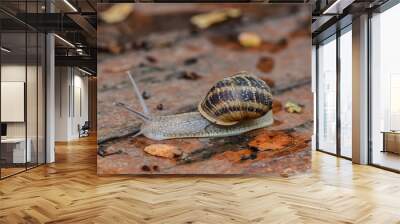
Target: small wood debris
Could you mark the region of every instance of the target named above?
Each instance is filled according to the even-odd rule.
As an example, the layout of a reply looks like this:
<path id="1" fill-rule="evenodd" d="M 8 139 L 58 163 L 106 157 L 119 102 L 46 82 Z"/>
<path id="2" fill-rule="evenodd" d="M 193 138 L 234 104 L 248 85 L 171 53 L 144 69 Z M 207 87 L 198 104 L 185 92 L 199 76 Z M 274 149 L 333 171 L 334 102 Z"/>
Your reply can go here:
<path id="1" fill-rule="evenodd" d="M 198 62 L 198 59 L 194 57 L 193 58 L 189 58 L 185 60 L 184 59 L 184 63 L 183 61 L 184 65 L 186 65 L 186 66 L 194 64 Z"/>
<path id="2" fill-rule="evenodd" d="M 201 76 L 195 72 L 189 71 L 182 71 L 180 75 L 181 78 L 189 80 L 196 80 L 200 78 Z"/>
<path id="3" fill-rule="evenodd" d="M 302 112 L 302 108 L 299 104 L 289 101 L 287 102 L 286 102 L 285 106 L 285 110 L 290 113 L 300 113 Z"/>
<path id="4" fill-rule="evenodd" d="M 262 43 L 262 39 L 261 38 L 258 34 L 250 32 L 242 32 L 244 33 L 240 33 L 238 37 L 238 40 L 241 46 L 248 48 L 255 48 L 260 47 Z"/>
<path id="5" fill-rule="evenodd" d="M 160 171 L 159 166 L 155 165 L 152 166 L 153 170 L 154 171 L 159 172 Z"/>
<path id="6" fill-rule="evenodd" d="M 124 21 L 133 11 L 134 9 L 134 5 L 130 3 L 118 3 L 120 4 L 115 4 L 106 10 L 100 13 L 100 18 L 107 23 L 116 23 Z"/>
<path id="7" fill-rule="evenodd" d="M 214 11 L 207 13 L 199 14 L 192 17 L 191 16 L 190 22 L 198 28 L 201 29 L 205 29 L 215 24 L 220 23 L 232 18 L 236 18 L 241 16 L 241 11 L 238 9 L 233 8 L 229 8 L 229 9 Z"/>
<path id="8" fill-rule="evenodd" d="M 120 154 L 122 153 L 122 150 L 118 150 L 113 152 L 107 152 L 105 148 L 106 147 L 99 147 L 97 154 L 101 156 L 101 157 L 105 157 L 113 155 Z"/>
<path id="9" fill-rule="evenodd" d="M 156 156 L 168 158 L 172 159 L 178 157 L 182 155 L 182 151 L 179 150 L 176 146 L 165 144 L 153 144 L 144 148 L 144 151 L 149 154 Z"/>
<path id="10" fill-rule="evenodd" d="M 141 167 L 142 171 L 146 171 L 147 172 L 151 171 L 150 167 L 146 165 L 144 165 Z"/>
<path id="11" fill-rule="evenodd" d="M 257 64 L 257 68 L 261 71 L 267 73 L 271 72 L 274 67 L 274 62 L 272 58 L 270 57 L 261 57 L 258 62 Z"/>
<path id="12" fill-rule="evenodd" d="M 157 110 L 163 110 L 163 104 L 158 104 L 156 107 Z"/>

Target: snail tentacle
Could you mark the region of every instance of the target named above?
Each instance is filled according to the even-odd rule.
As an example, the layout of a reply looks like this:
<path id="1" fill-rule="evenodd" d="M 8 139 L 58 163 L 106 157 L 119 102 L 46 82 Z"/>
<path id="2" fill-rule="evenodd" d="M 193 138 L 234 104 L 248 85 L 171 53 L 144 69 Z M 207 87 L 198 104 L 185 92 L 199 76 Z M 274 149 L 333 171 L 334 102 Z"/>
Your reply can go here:
<path id="1" fill-rule="evenodd" d="M 115 105 L 118 106 L 119 106 L 125 109 L 134 114 L 139 118 L 145 121 L 150 121 L 151 119 L 152 118 L 140 112 L 130 108 L 125 104 L 121 102 L 116 102 Z"/>
<path id="2" fill-rule="evenodd" d="M 132 76 L 131 72 L 129 71 L 127 71 L 127 73 L 133 87 L 134 91 L 136 95 L 139 100 L 141 106 L 144 114 L 148 116 L 150 116 L 150 113 L 147 106 L 139 89 L 135 81 Z"/>

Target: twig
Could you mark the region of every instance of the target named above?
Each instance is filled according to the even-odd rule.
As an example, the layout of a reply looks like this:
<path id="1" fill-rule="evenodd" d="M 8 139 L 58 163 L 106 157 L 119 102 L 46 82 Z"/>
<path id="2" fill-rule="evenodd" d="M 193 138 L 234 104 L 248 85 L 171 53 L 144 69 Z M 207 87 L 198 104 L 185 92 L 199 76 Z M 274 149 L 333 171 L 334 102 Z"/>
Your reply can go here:
<path id="1" fill-rule="evenodd" d="M 284 93 L 285 92 L 290 91 L 296 88 L 311 84 L 311 80 L 310 78 L 306 78 L 306 79 L 299 80 L 295 82 L 293 82 L 287 85 L 283 85 L 272 89 L 273 96 L 274 95 L 279 95 Z"/>
<path id="2" fill-rule="evenodd" d="M 121 154 L 122 152 L 122 150 L 114 151 L 116 152 L 107 153 L 105 149 L 105 147 L 99 147 L 97 154 L 104 158 L 104 157 L 112 155 Z"/>
<path id="3" fill-rule="evenodd" d="M 103 138 L 98 140 L 98 145 L 102 145 L 107 143 L 111 141 L 122 139 L 132 136 L 133 136 L 139 132 L 140 130 L 139 126 L 138 128 L 134 127 L 133 130 L 122 134 L 119 134 Z"/>

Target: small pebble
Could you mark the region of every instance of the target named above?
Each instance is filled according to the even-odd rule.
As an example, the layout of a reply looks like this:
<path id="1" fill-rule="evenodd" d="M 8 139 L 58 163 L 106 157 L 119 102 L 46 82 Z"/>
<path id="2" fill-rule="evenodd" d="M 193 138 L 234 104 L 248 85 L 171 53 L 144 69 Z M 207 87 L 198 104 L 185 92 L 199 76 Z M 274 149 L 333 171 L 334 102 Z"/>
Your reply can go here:
<path id="1" fill-rule="evenodd" d="M 158 104 L 156 108 L 158 110 L 163 110 L 163 104 Z"/>
<path id="2" fill-rule="evenodd" d="M 257 68 L 261 71 L 265 73 L 268 73 L 272 71 L 274 67 L 274 61 L 271 57 L 265 56 L 260 58 L 257 64 Z"/>
<path id="3" fill-rule="evenodd" d="M 158 172 L 159 171 L 159 167 L 157 165 L 153 165 L 152 169 L 153 167 L 153 171 L 157 171 Z"/>
<path id="4" fill-rule="evenodd" d="M 143 90 L 142 95 L 143 99 L 147 100 L 148 99 L 150 98 L 150 94 L 148 92 L 144 91 Z"/>
<path id="5" fill-rule="evenodd" d="M 150 167 L 146 165 L 143 165 L 141 169 L 144 171 L 148 172 L 151 171 Z"/>

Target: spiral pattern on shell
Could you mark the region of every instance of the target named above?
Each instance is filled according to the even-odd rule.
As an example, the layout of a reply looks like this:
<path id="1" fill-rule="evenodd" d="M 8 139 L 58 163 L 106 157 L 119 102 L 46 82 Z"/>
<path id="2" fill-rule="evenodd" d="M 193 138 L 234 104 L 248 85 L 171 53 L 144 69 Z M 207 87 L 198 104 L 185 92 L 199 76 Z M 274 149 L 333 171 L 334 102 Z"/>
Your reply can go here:
<path id="1" fill-rule="evenodd" d="M 272 96 L 270 87 L 263 81 L 256 77 L 251 75 L 246 72 L 240 72 L 232 76 L 225 78 L 214 85 L 203 99 L 198 106 L 199 112 L 207 119 L 211 122 L 221 125 L 233 125 L 244 120 L 254 119 L 263 116 L 271 110 L 272 106 Z"/>

